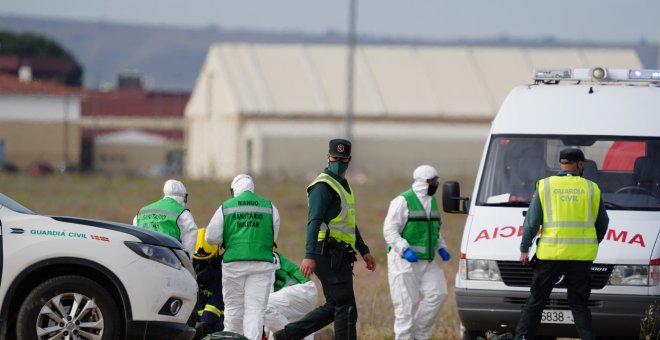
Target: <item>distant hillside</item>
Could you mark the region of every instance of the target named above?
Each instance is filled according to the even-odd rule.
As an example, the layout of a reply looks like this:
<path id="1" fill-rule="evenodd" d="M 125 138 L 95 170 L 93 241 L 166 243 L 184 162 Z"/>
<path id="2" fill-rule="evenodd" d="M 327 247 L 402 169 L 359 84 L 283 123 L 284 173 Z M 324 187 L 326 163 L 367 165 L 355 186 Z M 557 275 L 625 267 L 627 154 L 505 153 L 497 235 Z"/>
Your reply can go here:
<path id="1" fill-rule="evenodd" d="M 345 36 L 332 32 L 321 35 L 315 35 L 292 32 L 266 32 L 246 30 L 233 30 L 216 27 L 209 27 L 205 29 L 193 29 L 168 26 L 153 26 L 53 19 L 41 19 L 11 16 L 0 16 L 0 30 L 8 30 L 16 32 L 32 31 L 54 38 L 70 51 L 84 67 L 84 76 L 83 83 L 87 87 L 115 86 L 118 73 L 127 72 L 143 74 L 148 87 L 156 89 L 171 90 L 192 90 L 210 44 L 221 42 L 287 43 L 316 43 L 341 44 L 346 42 Z M 505 37 L 488 40 L 467 40 L 433 41 L 394 37 L 359 36 L 359 44 L 453 45 L 474 46 L 490 46 L 565 47 L 569 46 L 612 47 L 635 47 L 645 67 L 656 68 L 658 63 L 658 46 L 642 42 L 625 45 L 600 44 L 592 42 L 567 42 L 545 37 L 534 40 L 518 40 Z"/>

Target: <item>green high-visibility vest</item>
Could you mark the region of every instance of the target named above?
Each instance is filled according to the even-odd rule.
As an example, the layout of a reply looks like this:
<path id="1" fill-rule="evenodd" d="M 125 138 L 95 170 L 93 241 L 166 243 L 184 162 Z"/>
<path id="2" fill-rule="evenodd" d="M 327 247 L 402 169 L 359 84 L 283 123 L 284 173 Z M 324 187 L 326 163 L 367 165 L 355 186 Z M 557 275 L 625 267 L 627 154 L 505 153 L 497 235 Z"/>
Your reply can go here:
<path id="1" fill-rule="evenodd" d="M 258 261 L 273 262 L 272 250 L 274 243 L 273 215 L 272 202 L 249 191 L 246 191 L 237 196 L 222 203 L 224 220 L 223 241 L 225 248 L 222 262 L 245 261 Z"/>
<path id="2" fill-rule="evenodd" d="M 409 212 L 407 221 L 402 231 L 402 236 L 409 244 L 419 259 L 433 260 L 435 253 L 441 223 L 436 198 L 432 196 L 430 216 L 427 217 L 424 207 L 411 188 L 401 194 L 406 200 Z"/>
<path id="3" fill-rule="evenodd" d="M 307 188 L 308 195 L 311 187 L 316 184 L 322 182 L 327 184 L 339 195 L 341 202 L 341 209 L 338 215 L 331 220 L 327 225 L 322 224 L 319 231 L 317 240 L 322 242 L 325 238 L 329 231 L 329 236 L 338 241 L 342 241 L 351 245 L 355 249 L 356 237 L 356 224 L 355 203 L 352 191 L 348 191 L 336 180 L 327 174 L 321 173 Z"/>
<path id="4" fill-rule="evenodd" d="M 137 216 L 137 225 L 143 228 L 163 233 L 180 240 L 180 230 L 177 223 L 178 218 L 187 208 L 175 200 L 169 197 L 164 198 L 141 208 Z"/>
<path id="5" fill-rule="evenodd" d="M 537 182 L 537 190 L 543 210 L 543 224 L 536 254 L 539 259 L 550 260 L 576 260 L 593 261 L 596 257 L 598 249 L 598 243 L 594 220 L 598 214 L 600 195 L 599 187 L 594 183 L 578 176 L 551 176 Z"/>
<path id="6" fill-rule="evenodd" d="M 300 270 L 298 266 L 292 262 L 290 260 L 280 253 L 279 255 L 280 261 L 280 269 L 276 270 L 275 274 L 274 291 L 278 291 L 283 288 L 292 285 L 305 283 L 311 280 L 305 277 L 304 277 Z"/>

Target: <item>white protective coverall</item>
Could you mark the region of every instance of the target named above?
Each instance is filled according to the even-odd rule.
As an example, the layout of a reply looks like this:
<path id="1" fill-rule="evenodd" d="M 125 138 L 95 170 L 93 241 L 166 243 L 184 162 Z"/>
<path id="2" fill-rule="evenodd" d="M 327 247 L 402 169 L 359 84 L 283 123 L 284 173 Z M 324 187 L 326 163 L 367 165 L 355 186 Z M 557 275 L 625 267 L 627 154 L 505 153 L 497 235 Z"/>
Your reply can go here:
<path id="1" fill-rule="evenodd" d="M 406 199 L 400 195 L 391 201 L 385 221 L 383 230 L 385 241 L 391 248 L 388 254 L 388 278 L 393 306 L 395 312 L 394 331 L 396 340 L 423 339 L 430 339 L 433 331 L 433 327 L 438 314 L 448 294 L 446 280 L 443 271 L 434 261 L 422 260 L 412 263 L 402 257 L 403 252 L 409 247 L 408 243 L 401 235 L 408 218 L 408 209 Z M 431 208 L 431 196 L 427 195 L 428 185 L 427 180 L 437 176 L 437 171 L 432 167 L 425 164 L 415 169 L 413 175 L 414 181 L 411 187 L 422 204 L 428 218 Z M 438 257 L 437 250 L 441 248 L 446 248 L 446 244 L 440 232 L 437 241 L 436 257 Z M 415 312 L 414 307 L 419 298 L 420 292 L 424 296 Z"/>
<path id="2" fill-rule="evenodd" d="M 180 230 L 180 234 L 181 242 L 190 257 L 194 253 L 197 240 L 198 227 L 197 226 L 190 211 L 186 209 L 177 219 L 177 224 Z M 165 182 L 163 189 L 164 198 L 168 197 L 173 199 L 183 206 L 186 206 L 187 195 L 187 191 L 183 183 L 177 180 L 170 179 Z M 133 225 L 137 226 L 137 214 L 133 219 Z"/>
<path id="3" fill-rule="evenodd" d="M 315 309 L 317 302 L 317 290 L 316 286 L 312 280 L 305 283 L 292 285 L 281 288 L 279 291 L 271 293 L 269 298 L 265 316 L 265 330 L 270 340 L 274 340 L 273 332 L 283 329 L 288 323 L 297 321 L 310 312 Z M 304 338 L 306 340 L 314 340 L 314 334 L 311 334 Z"/>
<path id="4" fill-rule="evenodd" d="M 222 275 L 223 295 L 225 307 L 224 314 L 225 318 L 224 323 L 225 330 L 241 334 L 252 340 L 261 340 L 265 313 L 270 293 L 273 289 L 274 271 L 279 267 L 279 263 L 272 263 L 261 261 L 236 261 L 222 264 Z M 208 244 L 221 244 L 223 240 L 224 218 L 222 205 L 220 205 L 206 228 L 205 239 Z M 235 197 L 246 191 L 254 192 L 254 183 L 250 175 L 240 174 L 235 177 L 231 184 L 231 188 Z M 272 210 L 274 241 L 277 240 L 280 218 L 278 210 L 273 203 Z"/>

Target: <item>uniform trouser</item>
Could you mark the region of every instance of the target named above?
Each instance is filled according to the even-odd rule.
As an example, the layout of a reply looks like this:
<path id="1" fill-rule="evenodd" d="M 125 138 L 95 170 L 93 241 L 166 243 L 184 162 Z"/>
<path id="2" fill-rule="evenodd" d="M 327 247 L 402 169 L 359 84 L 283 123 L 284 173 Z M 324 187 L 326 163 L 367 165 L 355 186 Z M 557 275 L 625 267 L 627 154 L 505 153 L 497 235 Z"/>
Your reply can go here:
<path id="1" fill-rule="evenodd" d="M 285 287 L 276 292 L 271 293 L 266 310 L 265 319 L 265 329 L 271 340 L 272 338 L 271 333 L 284 328 L 288 323 L 299 320 L 315 308 L 317 301 L 317 288 L 313 281 L 308 282 Z M 313 340 L 314 336 L 311 334 L 304 339 Z"/>
<path id="2" fill-rule="evenodd" d="M 535 265 L 530 294 L 523 308 L 516 330 L 516 339 L 522 339 L 523 334 L 526 340 L 534 339 L 540 323 L 542 312 L 556 282 L 563 274 L 567 289 L 567 297 L 574 319 L 576 328 L 581 339 L 592 340 L 593 336 L 591 312 L 588 306 L 588 300 L 590 296 L 591 268 L 592 261 L 564 261 L 538 260 Z"/>
<path id="3" fill-rule="evenodd" d="M 240 334 L 252 340 L 261 340 L 263 329 L 265 310 L 273 284 L 275 267 L 272 263 L 253 261 L 240 261 L 238 262 L 223 263 L 222 270 L 222 280 L 225 309 L 224 330 Z"/>
<path id="4" fill-rule="evenodd" d="M 200 283 L 200 288 L 198 294 L 198 306 L 202 313 L 198 321 L 207 324 L 212 331 L 216 332 L 224 330 L 224 304 L 222 292 L 222 280 L 221 269 L 218 265 L 217 270 L 213 270 L 213 275 L 209 276 L 207 282 Z"/>
<path id="5" fill-rule="evenodd" d="M 342 261 L 331 268 L 331 259 L 329 255 L 317 255 L 315 273 L 320 280 L 326 300 L 325 304 L 318 307 L 297 322 L 290 323 L 284 328 L 288 339 L 300 339 L 319 330 L 334 321 L 335 340 L 356 340 L 356 324 L 358 315 L 353 288 L 353 260 L 345 256 Z"/>
<path id="6" fill-rule="evenodd" d="M 446 280 L 442 269 L 432 260 L 420 260 L 414 263 L 410 263 L 391 250 L 388 254 L 388 278 L 392 302 L 394 307 L 395 316 L 394 325 L 395 339 L 399 340 L 422 339 L 430 339 L 432 334 L 434 325 L 442 306 L 448 295 Z M 421 292 L 423 296 L 415 312 L 415 306 Z"/>
<path id="7" fill-rule="evenodd" d="M 214 332 L 222 331 L 224 328 L 224 305 L 221 290 L 218 290 L 208 299 L 202 307 L 202 314 L 198 322 L 204 323 L 208 325 L 210 330 Z"/>

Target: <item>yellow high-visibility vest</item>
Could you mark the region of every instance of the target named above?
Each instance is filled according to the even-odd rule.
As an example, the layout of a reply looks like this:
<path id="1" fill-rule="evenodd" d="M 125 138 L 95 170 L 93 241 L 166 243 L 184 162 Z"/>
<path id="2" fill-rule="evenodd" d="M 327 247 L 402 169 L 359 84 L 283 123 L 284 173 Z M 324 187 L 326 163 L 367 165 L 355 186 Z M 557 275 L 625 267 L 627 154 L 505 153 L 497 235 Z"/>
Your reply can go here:
<path id="1" fill-rule="evenodd" d="M 342 241 L 351 245 L 355 249 L 356 237 L 356 223 L 355 204 L 354 197 L 351 190 L 350 192 L 344 189 L 342 185 L 328 174 L 322 173 L 307 187 L 307 190 L 314 185 L 320 182 L 327 183 L 339 196 L 341 200 L 341 210 L 339 214 L 330 221 L 327 225 L 323 224 L 321 225 L 317 240 L 322 242 L 325 238 L 328 231 L 330 236 L 338 241 Z"/>
<path id="2" fill-rule="evenodd" d="M 597 184 L 578 176 L 551 176 L 537 182 L 537 190 L 543 210 L 543 223 L 536 253 L 537 258 L 545 260 L 576 260 L 593 261 L 596 257 L 598 249 L 598 241 L 594 222 L 598 213 L 600 197 L 600 190 Z"/>

